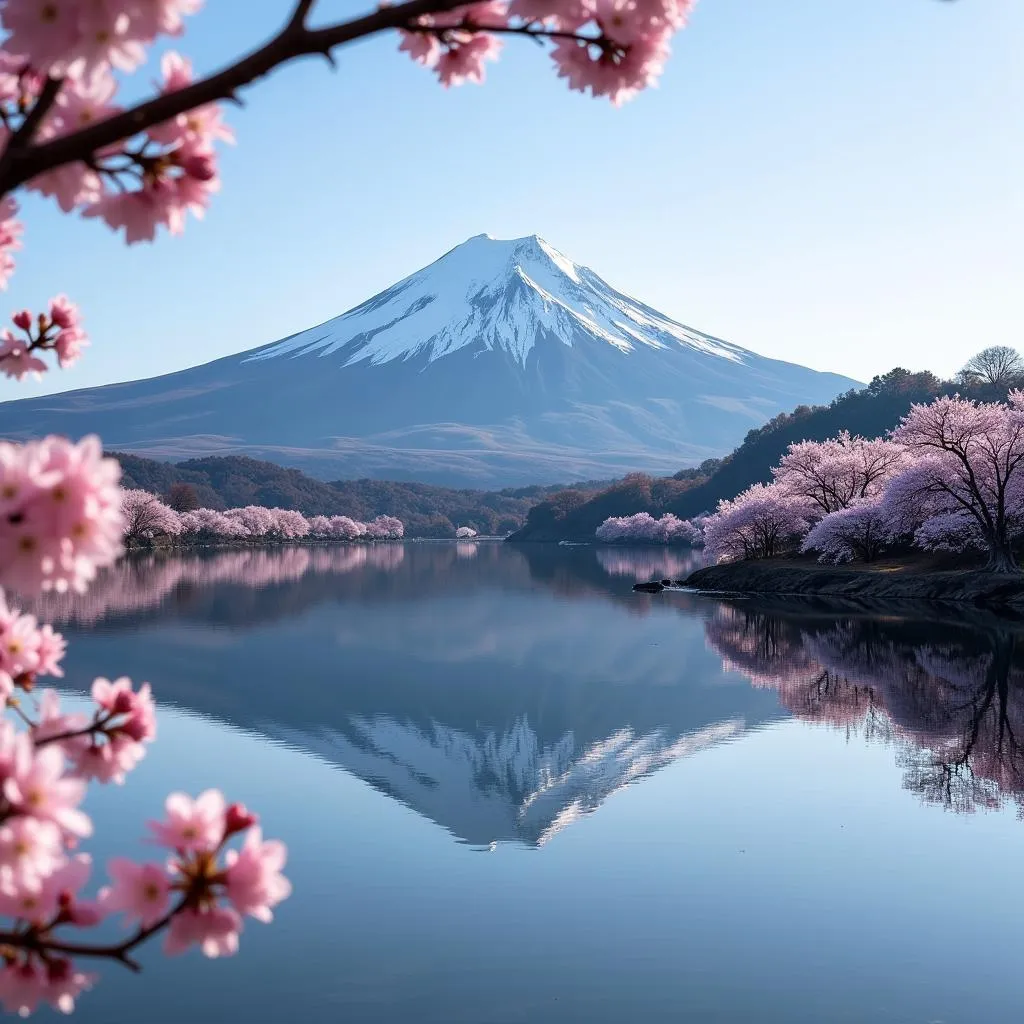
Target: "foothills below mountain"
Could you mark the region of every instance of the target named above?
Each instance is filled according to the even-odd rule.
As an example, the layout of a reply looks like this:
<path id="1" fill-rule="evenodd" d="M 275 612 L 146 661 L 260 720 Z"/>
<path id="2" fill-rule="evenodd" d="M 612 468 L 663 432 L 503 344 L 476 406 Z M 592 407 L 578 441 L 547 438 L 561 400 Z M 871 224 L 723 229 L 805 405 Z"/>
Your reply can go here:
<path id="1" fill-rule="evenodd" d="M 914 402 L 927 402 L 940 394 L 958 392 L 989 401 L 994 396 L 958 381 L 942 381 L 929 372 L 915 373 L 897 369 L 876 378 L 863 390 L 847 392 L 825 406 L 798 408 L 748 432 L 744 441 L 732 454 L 660 478 L 636 472 L 615 480 L 578 482 L 571 485 L 535 485 L 491 491 L 407 482 L 364 479 L 321 482 L 298 470 L 240 456 L 199 458 L 174 464 L 113 451 L 122 463 L 125 485 L 160 495 L 177 508 L 206 507 L 220 509 L 251 504 L 296 509 L 307 515 L 346 515 L 364 522 L 383 514 L 401 519 L 408 537 L 452 538 L 461 524 L 487 535 L 503 535 L 516 530 L 512 540 L 549 541 L 593 541 L 595 530 L 606 518 L 646 511 L 656 516 L 669 512 L 688 518 L 714 509 L 720 499 L 730 499 L 753 483 L 770 481 L 772 469 L 790 443 L 804 439 L 822 441 L 845 429 L 867 436 L 878 436 L 895 427 Z"/>
<path id="2" fill-rule="evenodd" d="M 0 404 L 0 436 L 19 438 L 51 432 L 76 436 L 97 431 L 112 449 L 170 461 L 216 455 L 247 455 L 302 469 L 321 479 L 372 477 L 478 487 L 609 479 L 634 470 L 665 474 L 729 452 L 753 428 L 795 405 L 826 403 L 855 383 L 848 378 L 766 358 L 689 328 L 614 289 L 591 270 L 574 263 L 536 236 L 504 241 L 479 234 L 437 261 L 333 320 L 269 345 L 173 374 L 140 381 Z"/>

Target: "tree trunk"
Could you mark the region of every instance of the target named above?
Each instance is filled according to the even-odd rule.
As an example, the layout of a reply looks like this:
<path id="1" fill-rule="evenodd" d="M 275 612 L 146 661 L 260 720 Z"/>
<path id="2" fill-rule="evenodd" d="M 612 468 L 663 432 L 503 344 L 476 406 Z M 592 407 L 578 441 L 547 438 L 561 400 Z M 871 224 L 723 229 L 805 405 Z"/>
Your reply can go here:
<path id="1" fill-rule="evenodd" d="M 1021 574 L 1021 569 L 1017 564 L 1008 545 L 995 545 L 990 549 L 988 562 L 985 567 L 985 571 L 996 573 L 1013 574 Z"/>

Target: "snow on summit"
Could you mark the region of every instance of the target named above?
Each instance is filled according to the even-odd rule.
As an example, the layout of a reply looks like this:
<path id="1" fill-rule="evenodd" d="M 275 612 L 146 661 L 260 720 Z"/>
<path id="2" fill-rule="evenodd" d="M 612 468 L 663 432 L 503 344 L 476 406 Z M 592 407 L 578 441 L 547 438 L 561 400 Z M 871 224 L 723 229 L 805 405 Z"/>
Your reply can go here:
<path id="1" fill-rule="evenodd" d="M 657 350 L 679 345 L 739 363 L 748 352 L 684 326 L 606 284 L 595 272 L 574 263 L 537 235 L 502 241 L 483 233 L 464 242 L 433 263 L 331 321 L 258 350 L 248 359 L 259 361 L 290 355 L 342 353 L 344 366 L 367 362 L 373 366 L 421 355 L 431 362 L 467 347 L 505 351 L 523 366 L 539 337 L 553 338 L 570 347 L 588 340 L 608 344 L 626 354 L 641 346 Z"/>

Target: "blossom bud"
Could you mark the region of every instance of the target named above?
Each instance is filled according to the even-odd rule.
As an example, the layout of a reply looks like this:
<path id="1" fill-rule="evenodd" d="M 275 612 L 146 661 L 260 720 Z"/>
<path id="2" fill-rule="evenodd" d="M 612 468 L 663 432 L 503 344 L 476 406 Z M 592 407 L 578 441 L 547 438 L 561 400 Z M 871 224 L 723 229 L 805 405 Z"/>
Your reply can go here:
<path id="1" fill-rule="evenodd" d="M 135 708 L 135 702 L 134 695 L 130 692 L 123 690 L 117 693 L 110 710 L 112 714 L 128 714 Z"/>
<path id="2" fill-rule="evenodd" d="M 206 154 L 195 153 L 182 159 L 180 165 L 189 176 L 199 181 L 208 181 L 216 177 L 216 167 L 212 157 Z"/>
<path id="3" fill-rule="evenodd" d="M 225 835 L 231 835 L 243 831 L 257 822 L 257 816 L 249 812 L 243 804 L 233 803 L 225 810 Z"/>
<path id="4" fill-rule="evenodd" d="M 12 319 L 16 326 L 24 330 L 30 329 L 33 321 L 32 314 L 27 310 L 22 310 L 15 314 Z"/>

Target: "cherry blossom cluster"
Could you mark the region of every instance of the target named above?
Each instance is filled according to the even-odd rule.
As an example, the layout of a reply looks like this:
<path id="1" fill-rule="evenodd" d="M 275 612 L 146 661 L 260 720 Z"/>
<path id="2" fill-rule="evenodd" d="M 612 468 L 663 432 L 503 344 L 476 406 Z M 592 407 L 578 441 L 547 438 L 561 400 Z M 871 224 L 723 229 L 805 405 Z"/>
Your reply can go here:
<path id="1" fill-rule="evenodd" d="M 552 40 L 551 56 L 559 76 L 566 79 L 571 89 L 609 98 L 617 106 L 657 81 L 669 56 L 671 36 L 684 26 L 696 0 L 510 0 L 485 0 L 443 12 L 419 16 L 401 34 L 400 48 L 421 65 L 433 69 L 444 86 L 484 81 L 486 61 L 496 60 L 502 48 L 500 34 L 514 33 Z"/>
<path id="2" fill-rule="evenodd" d="M 12 316 L 13 328 L 4 328 L 0 335 L 0 372 L 19 381 L 30 373 L 38 378 L 49 367 L 38 355 L 42 352 L 53 352 L 61 369 L 74 364 L 89 341 L 82 327 L 77 307 L 64 296 L 58 296 L 51 301 L 47 312 L 34 315 L 28 310 L 20 311 Z"/>
<path id="3" fill-rule="evenodd" d="M 0 590 L 0 699 L 5 701 L 14 694 L 15 688 L 31 689 L 38 676 L 62 677 L 64 673 L 60 666 L 66 647 L 63 637 L 54 631 L 49 624 L 40 624 L 34 616 L 9 607 L 5 597 Z"/>
<path id="4" fill-rule="evenodd" d="M 63 638 L 31 616 L 10 607 L 0 593 L 0 686 L 6 707 L 19 717 L 0 719 L 0 917 L 7 919 L 0 927 L 0 1003 L 6 1011 L 26 1016 L 45 1003 L 67 1014 L 96 978 L 78 965 L 82 958 L 112 958 L 132 965 L 131 950 L 159 932 L 166 931 L 165 950 L 170 956 L 196 946 L 209 958 L 236 953 L 244 916 L 270 922 L 273 908 L 290 894 L 290 885 L 282 874 L 287 852 L 280 842 L 264 840 L 255 815 L 212 790 L 193 800 L 180 793 L 167 797 L 165 819 L 151 824 L 152 838 L 172 852 L 166 863 L 137 863 L 117 857 L 107 866 L 111 881 L 91 900 L 80 895 L 91 874 L 91 857 L 78 848 L 93 832 L 93 823 L 81 807 L 89 782 L 122 784 L 156 736 L 156 710 L 148 683 L 135 688 L 130 680 L 97 678 L 92 685 L 93 712 L 64 712 L 57 691 L 45 690 L 33 697 L 39 676 L 62 676 Z M 112 915 L 120 915 L 127 933 L 116 942 L 91 942 L 80 937 Z"/>
<path id="5" fill-rule="evenodd" d="M 54 436 L 20 445 L 0 441 L 0 514 L 4 521 L 0 533 L 0 585 L 25 593 L 49 589 L 82 591 L 100 567 L 111 564 L 121 551 L 122 521 L 119 486 L 120 466 L 114 459 L 104 457 L 98 437 L 89 436 L 76 443 Z"/>
<path id="6" fill-rule="evenodd" d="M 791 445 L 777 467 L 772 470 L 774 480 L 784 491 L 809 502 L 824 514 L 847 508 L 857 502 L 879 497 L 892 477 L 906 464 L 907 456 L 904 446 L 887 438 L 866 439 L 843 431 L 838 437 L 821 442 L 805 441 Z"/>
<path id="7" fill-rule="evenodd" d="M 609 517 L 596 529 L 596 538 L 603 543 L 648 544 L 676 544 L 694 547 L 703 545 L 703 532 L 689 520 L 682 520 L 669 512 L 657 519 L 643 511 L 629 517 Z"/>
<path id="8" fill-rule="evenodd" d="M 468 540 L 474 538 L 478 535 L 476 530 L 467 526 L 457 527 L 455 534 L 456 539 L 461 539 Z"/>
<path id="9" fill-rule="evenodd" d="M 47 108 L 32 138 L 37 145 L 58 139 L 122 113 L 114 99 L 119 85 L 113 71 L 132 72 L 146 59 L 146 47 L 162 35 L 181 35 L 184 15 L 198 11 L 202 0 L 139 0 L 132 2 L 65 0 L 42 5 L 34 0 L 6 0 L 0 11 L 0 24 L 8 34 L 0 54 L 0 118 L 15 137 L 36 103 L 40 102 L 47 83 L 55 83 L 55 94 L 47 97 Z M 215 103 L 179 115 L 29 180 L 26 187 L 54 199 L 63 212 L 79 211 L 86 217 L 99 217 L 115 230 L 124 230 L 127 243 L 153 239 L 159 225 L 173 234 L 181 233 L 188 211 L 200 217 L 219 184 L 215 143 L 234 140 Z M 162 57 L 160 91 L 165 94 L 181 90 L 193 81 L 191 64 L 177 53 L 169 52 Z"/>
<path id="10" fill-rule="evenodd" d="M 704 539 L 713 557 L 720 560 L 773 557 L 798 551 L 817 552 L 823 561 L 872 560 L 888 547 L 913 546 L 924 550 L 981 551 L 988 556 L 987 568 L 997 572 L 1017 572 L 1014 548 L 1024 542 L 1024 393 L 1011 391 L 1006 402 L 981 403 L 948 395 L 915 406 L 887 438 L 866 439 L 845 434 L 823 442 L 805 441 L 792 445 L 773 472 L 773 484 L 753 486 L 732 501 L 723 501 L 704 524 Z M 599 529 L 611 537 L 625 520 L 610 520 Z M 657 520 L 631 517 L 649 526 Z"/>
<path id="11" fill-rule="evenodd" d="M 91 900 L 80 895 L 93 868 L 88 854 L 74 852 L 80 841 L 92 835 L 92 821 L 80 808 L 88 780 L 119 781 L 140 759 L 143 745 L 155 737 L 155 713 L 147 685 L 134 692 L 129 680 L 97 680 L 92 688 L 96 709 L 91 721 L 80 715 L 61 715 L 55 691 L 45 692 L 41 720 L 18 733 L 11 722 L 0 723 L 0 913 L 12 921 L 0 934 L 5 964 L 0 971 L 0 1002 L 7 1011 L 26 1016 L 43 1003 L 71 1013 L 79 995 L 93 985 L 97 976 L 83 971 L 72 957 L 108 957 L 131 963 L 130 951 L 159 932 L 166 931 L 164 951 L 171 956 L 197 946 L 208 958 L 236 953 L 245 916 L 269 923 L 274 907 L 290 894 L 290 884 L 282 874 L 287 852 L 281 842 L 264 840 L 255 815 L 211 789 L 194 800 L 178 792 L 167 797 L 164 819 L 150 823 L 151 838 L 172 854 L 164 863 L 139 863 L 116 857 L 106 867 L 111 881 Z M 119 916 L 127 932 L 120 941 L 94 945 L 78 937 L 110 916 Z M 244 833 L 242 844 L 229 845 Z"/>
<path id="12" fill-rule="evenodd" d="M 399 519 L 389 516 L 379 516 L 367 524 L 343 516 L 316 516 L 308 518 L 298 511 L 252 505 L 223 512 L 202 508 L 180 514 L 161 501 L 159 497 L 145 490 L 131 489 L 121 492 L 125 541 L 151 540 L 156 537 L 180 537 L 204 540 L 263 539 L 277 541 L 291 541 L 306 538 L 343 541 L 397 540 L 404 536 L 404 527 Z"/>
<path id="13" fill-rule="evenodd" d="M 878 499 L 864 499 L 856 503 L 836 510 L 823 517 L 810 529 L 801 546 L 802 552 L 814 551 L 818 553 L 821 561 L 837 563 L 856 560 L 868 562 L 876 558 L 892 540 L 891 522 L 886 509 Z"/>
<path id="14" fill-rule="evenodd" d="M 705 549 L 715 561 L 774 557 L 794 551 L 811 524 L 809 503 L 795 498 L 779 485 L 754 484 L 732 501 L 720 501 L 717 511 L 706 519 L 704 525 Z"/>
<path id="15" fill-rule="evenodd" d="M 264 840 L 255 815 L 239 804 L 228 805 L 219 790 L 207 790 L 194 800 L 183 793 L 173 793 L 166 799 L 164 820 L 149 823 L 153 839 L 173 854 L 167 862 L 136 863 L 120 857 L 111 861 L 108 868 L 113 884 L 100 892 L 101 907 L 122 914 L 126 924 L 137 924 L 144 932 L 167 924 L 166 954 L 177 955 L 196 945 L 209 958 L 235 954 L 245 915 L 268 924 L 273 918 L 273 908 L 290 895 L 291 885 L 281 872 L 286 862 L 286 847 L 277 840 Z M 246 838 L 239 848 L 226 847 L 232 838 L 244 833 Z"/>

